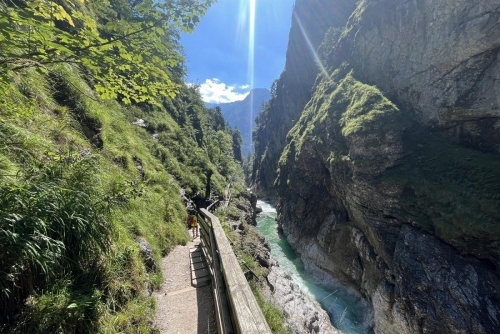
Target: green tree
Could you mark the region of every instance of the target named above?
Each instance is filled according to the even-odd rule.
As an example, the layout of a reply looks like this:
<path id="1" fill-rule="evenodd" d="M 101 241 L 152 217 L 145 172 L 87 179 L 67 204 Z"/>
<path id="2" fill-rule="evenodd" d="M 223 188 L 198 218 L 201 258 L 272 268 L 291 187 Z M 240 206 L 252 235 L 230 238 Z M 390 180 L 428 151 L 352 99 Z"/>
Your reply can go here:
<path id="1" fill-rule="evenodd" d="M 215 0 L 166 0 L 162 1 L 144 0 L 33 0 L 27 1 L 0 0 L 0 47 L 2 51 L 0 58 L 0 81 L 9 82 L 11 73 L 29 67 L 34 67 L 43 72 L 50 71 L 49 64 L 62 63 L 70 63 L 82 65 L 100 96 L 104 98 L 120 98 L 124 103 L 143 102 L 158 103 L 159 97 L 165 94 L 174 97 L 179 90 L 184 72 L 183 59 L 180 52 L 179 37 L 179 28 L 187 32 L 192 31 L 206 11 Z"/>
<path id="2" fill-rule="evenodd" d="M 236 128 L 232 130 L 233 148 L 233 154 L 235 159 L 241 163 L 243 162 L 242 152 L 241 149 L 242 143 L 242 139 L 241 132 L 237 129 Z"/>
<path id="3" fill-rule="evenodd" d="M 214 131 L 225 130 L 227 126 L 224 118 L 222 114 L 221 109 L 218 105 L 212 109 L 209 109 L 209 113 L 211 117 L 211 127 L 212 127 Z"/>

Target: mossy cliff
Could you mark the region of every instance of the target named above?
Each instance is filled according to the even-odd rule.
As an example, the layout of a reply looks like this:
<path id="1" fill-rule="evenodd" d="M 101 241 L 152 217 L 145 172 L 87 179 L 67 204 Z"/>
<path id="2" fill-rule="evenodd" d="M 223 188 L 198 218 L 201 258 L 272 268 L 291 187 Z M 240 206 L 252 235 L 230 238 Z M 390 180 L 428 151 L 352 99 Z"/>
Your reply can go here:
<path id="1" fill-rule="evenodd" d="M 406 2 L 361 0 L 343 28 L 332 26 L 318 50 L 321 67 L 311 97 L 289 130 L 276 170 L 266 176 L 276 180 L 270 193 L 277 193 L 279 222 L 288 241 L 301 255 L 307 269 L 319 277 L 338 281 L 353 288 L 373 306 L 375 333 L 494 333 L 500 325 L 500 277 L 500 167 L 497 95 L 498 85 L 493 78 L 498 74 L 496 57 L 500 44 L 500 35 L 493 27 L 498 24 L 498 5 L 489 0 L 476 7 L 466 1 Z M 275 101 L 289 98 L 282 92 L 275 95 Z M 263 117 L 272 117 L 274 111 L 265 109 Z"/>
<path id="2" fill-rule="evenodd" d="M 255 156 L 256 160 L 252 173 L 256 193 L 262 196 L 274 196 L 275 193 L 272 186 L 275 178 L 275 172 L 281 152 L 286 144 L 285 138 L 287 133 L 300 116 L 301 112 L 312 94 L 312 90 L 316 77 L 319 72 L 314 51 L 321 42 L 326 31 L 333 26 L 343 26 L 353 9 L 355 1 L 297 0 L 292 15 L 292 25 L 290 33 L 285 68 L 282 74 L 273 84 L 271 88 L 271 99 L 264 108 L 265 111 L 260 113 L 256 120 L 257 127 L 254 131 Z"/>

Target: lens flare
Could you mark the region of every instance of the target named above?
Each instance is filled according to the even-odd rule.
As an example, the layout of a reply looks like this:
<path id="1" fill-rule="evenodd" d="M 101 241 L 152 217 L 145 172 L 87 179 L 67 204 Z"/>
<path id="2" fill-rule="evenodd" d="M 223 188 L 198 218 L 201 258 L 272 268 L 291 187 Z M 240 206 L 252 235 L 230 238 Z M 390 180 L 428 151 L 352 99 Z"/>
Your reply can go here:
<path id="1" fill-rule="evenodd" d="M 250 89 L 254 89 L 254 75 L 255 75 L 254 71 L 255 51 L 255 32 L 256 4 L 256 0 L 250 0 L 249 21 L 249 30 L 248 43 L 249 41 L 248 50 L 248 74 Z M 253 93 L 250 96 L 250 124 L 248 124 L 249 128 L 252 129 L 254 120 L 253 109 L 254 111 L 254 97 Z"/>
<path id="2" fill-rule="evenodd" d="M 256 0 L 240 0 L 239 3 L 238 19 L 237 32 L 237 39 L 236 44 L 247 48 L 247 79 L 251 89 L 253 88 L 254 80 L 254 69 L 255 47 L 255 34 L 256 12 Z"/>
<path id="3" fill-rule="evenodd" d="M 294 10 L 293 15 L 293 16 L 298 25 L 301 32 L 308 46 L 308 47 L 314 58 L 314 59 L 323 75 L 327 78 L 331 80 L 331 78 L 326 69 L 326 68 L 322 62 L 316 50 L 313 46 L 309 37 L 306 30 L 304 28 L 302 22 L 300 18 Z"/>
<path id="4" fill-rule="evenodd" d="M 253 88 L 254 82 L 254 69 L 255 47 L 255 24 L 256 4 L 256 0 L 249 0 L 249 22 L 248 45 L 248 73 L 249 83 L 252 89 Z"/>
<path id="5" fill-rule="evenodd" d="M 240 0 L 239 3 L 238 24 L 237 31 L 238 44 L 244 41 L 244 44 L 241 44 L 242 47 L 246 47 L 247 53 L 247 82 L 245 86 L 247 86 L 251 89 L 254 89 L 255 67 L 255 41 L 256 19 L 256 0 Z M 252 113 L 249 118 L 250 121 L 248 125 L 250 133 L 253 127 L 254 117 L 253 113 L 254 103 L 254 97 L 252 93 L 250 96 L 250 113 Z"/>

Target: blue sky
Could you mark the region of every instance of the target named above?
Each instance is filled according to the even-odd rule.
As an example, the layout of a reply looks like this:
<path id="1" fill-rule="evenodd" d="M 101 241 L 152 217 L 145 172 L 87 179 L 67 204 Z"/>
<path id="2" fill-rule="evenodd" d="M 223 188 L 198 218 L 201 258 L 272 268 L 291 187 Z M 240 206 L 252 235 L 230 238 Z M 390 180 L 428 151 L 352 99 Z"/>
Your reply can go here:
<path id="1" fill-rule="evenodd" d="M 209 10 L 203 18 L 193 34 L 182 34 L 181 41 L 185 50 L 188 73 L 186 81 L 200 86 L 200 92 L 205 102 L 219 103 L 230 102 L 243 99 L 251 88 L 269 88 L 274 80 L 278 78 L 284 68 L 287 44 L 291 21 L 291 16 L 294 0 L 218 0 Z"/>

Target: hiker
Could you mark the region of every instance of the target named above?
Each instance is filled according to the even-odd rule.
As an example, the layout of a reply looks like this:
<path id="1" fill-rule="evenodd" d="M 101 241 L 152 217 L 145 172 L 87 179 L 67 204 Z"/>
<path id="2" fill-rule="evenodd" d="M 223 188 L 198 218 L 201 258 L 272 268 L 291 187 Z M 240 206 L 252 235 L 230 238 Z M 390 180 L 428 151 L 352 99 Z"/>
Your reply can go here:
<path id="1" fill-rule="evenodd" d="M 193 214 L 190 214 L 189 217 L 189 224 L 192 230 L 193 238 L 193 239 L 197 238 L 199 233 L 198 228 L 197 216 Z"/>

